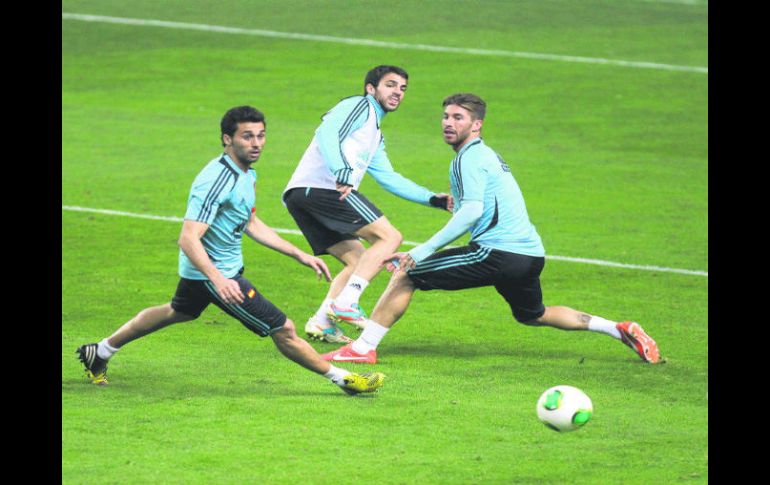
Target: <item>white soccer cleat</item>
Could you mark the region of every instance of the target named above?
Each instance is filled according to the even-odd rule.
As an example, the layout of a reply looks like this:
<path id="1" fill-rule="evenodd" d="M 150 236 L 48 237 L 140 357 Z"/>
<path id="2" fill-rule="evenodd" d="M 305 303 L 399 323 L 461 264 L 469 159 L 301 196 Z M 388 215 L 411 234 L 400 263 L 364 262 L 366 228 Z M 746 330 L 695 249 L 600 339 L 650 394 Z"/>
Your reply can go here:
<path id="1" fill-rule="evenodd" d="M 330 343 L 349 343 L 353 340 L 344 335 L 343 331 L 333 323 L 329 327 L 324 327 L 318 323 L 317 317 L 314 314 L 307 322 L 305 326 L 305 331 L 309 338 Z"/>

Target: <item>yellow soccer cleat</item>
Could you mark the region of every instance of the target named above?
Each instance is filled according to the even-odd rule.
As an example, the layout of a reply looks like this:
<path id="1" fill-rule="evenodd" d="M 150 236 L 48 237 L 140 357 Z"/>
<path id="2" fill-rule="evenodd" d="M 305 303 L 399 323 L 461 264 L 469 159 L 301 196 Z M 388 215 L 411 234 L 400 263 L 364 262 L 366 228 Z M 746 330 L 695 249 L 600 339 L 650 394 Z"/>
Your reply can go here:
<path id="1" fill-rule="evenodd" d="M 94 384 L 103 386 L 108 384 L 108 382 L 106 374 L 108 361 L 101 358 L 97 355 L 97 344 L 95 343 L 82 345 L 76 351 L 79 355 L 79 359 L 83 364 L 85 368 L 85 374 L 91 381 Z"/>
<path id="2" fill-rule="evenodd" d="M 350 395 L 356 395 L 360 393 L 369 393 L 377 391 L 381 387 L 386 376 L 380 372 L 375 372 L 371 373 L 366 373 L 362 374 L 352 373 L 344 377 L 343 382 L 344 383 L 340 385 L 341 389 Z"/>
<path id="3" fill-rule="evenodd" d="M 85 372 L 87 377 L 90 379 L 93 384 L 98 385 L 105 386 L 109 384 L 106 374 L 106 372 L 95 374 L 93 372 L 86 370 Z"/>

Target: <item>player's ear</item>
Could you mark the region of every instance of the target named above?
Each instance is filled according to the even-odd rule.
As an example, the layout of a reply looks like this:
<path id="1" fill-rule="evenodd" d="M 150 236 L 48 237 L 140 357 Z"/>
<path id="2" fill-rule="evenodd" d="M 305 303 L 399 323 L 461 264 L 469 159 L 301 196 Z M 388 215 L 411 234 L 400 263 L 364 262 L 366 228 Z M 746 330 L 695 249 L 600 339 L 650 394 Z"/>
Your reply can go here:
<path id="1" fill-rule="evenodd" d="M 232 140 L 231 136 L 227 134 L 223 134 L 222 137 L 222 142 L 224 147 L 231 145 L 232 141 Z"/>
<path id="2" fill-rule="evenodd" d="M 376 90 L 373 84 L 369 83 L 368 82 L 365 86 L 365 90 L 367 94 L 371 95 L 375 95 L 374 94 Z"/>
<path id="3" fill-rule="evenodd" d="M 472 123 L 472 132 L 480 132 L 482 128 L 483 123 L 483 119 L 474 119 Z"/>

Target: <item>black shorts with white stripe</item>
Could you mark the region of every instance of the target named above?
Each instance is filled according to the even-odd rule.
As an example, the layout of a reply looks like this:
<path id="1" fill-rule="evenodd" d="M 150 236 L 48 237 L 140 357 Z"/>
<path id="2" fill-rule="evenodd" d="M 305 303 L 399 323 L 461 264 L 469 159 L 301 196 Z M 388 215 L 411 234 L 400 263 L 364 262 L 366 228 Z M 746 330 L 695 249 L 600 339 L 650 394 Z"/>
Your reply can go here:
<path id="1" fill-rule="evenodd" d="M 422 261 L 406 273 L 419 290 L 433 290 L 437 289 L 453 291 L 469 288 L 493 286 L 509 305 L 514 317 L 518 322 L 527 322 L 538 318 L 543 315 L 545 308 L 542 301 L 542 292 L 539 277 L 544 266 L 545 258 L 518 254 L 480 246 L 472 241 L 466 246 L 436 252 Z"/>
<path id="2" fill-rule="evenodd" d="M 210 303 L 214 304 L 238 321 L 251 331 L 262 337 L 270 335 L 283 327 L 287 319 L 286 315 L 264 296 L 243 276 L 242 272 L 231 278 L 238 283 L 244 296 L 244 301 L 240 304 L 228 304 L 222 301 L 217 293 L 213 284 L 208 280 L 195 280 L 180 278 L 175 294 L 171 302 L 171 307 L 176 311 L 197 318 Z"/>
<path id="3" fill-rule="evenodd" d="M 362 194 L 354 189 L 343 201 L 339 200 L 341 193 L 335 190 L 305 187 L 292 188 L 283 195 L 287 208 L 310 245 L 315 255 L 328 254 L 328 248 L 342 241 L 358 239 L 355 234 L 358 230 L 382 217 L 383 213 Z"/>

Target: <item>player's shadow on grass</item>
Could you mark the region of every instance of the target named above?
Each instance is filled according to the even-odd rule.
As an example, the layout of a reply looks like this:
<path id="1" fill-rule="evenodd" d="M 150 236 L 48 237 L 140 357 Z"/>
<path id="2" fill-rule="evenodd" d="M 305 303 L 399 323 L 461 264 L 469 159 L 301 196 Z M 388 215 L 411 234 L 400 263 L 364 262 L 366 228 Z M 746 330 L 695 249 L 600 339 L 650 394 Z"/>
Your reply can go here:
<path id="1" fill-rule="evenodd" d="M 108 386 L 96 386 L 84 378 L 70 378 L 62 379 L 62 393 L 100 392 L 106 397 L 135 399 L 140 398 L 149 402 L 204 397 L 228 397 L 236 399 L 247 398 L 296 397 L 304 399 L 309 398 L 351 398 L 344 392 L 325 380 L 320 380 L 308 383 L 306 388 L 298 389 L 280 382 L 268 381 L 259 378 L 232 382 L 225 380 L 202 383 L 198 381 L 180 379 L 179 375 L 168 374 L 138 379 L 128 376 L 111 377 L 112 381 Z M 374 398 L 376 394 L 353 395 L 356 399 L 365 398 Z M 176 382 L 172 385 L 168 385 L 171 380 Z"/>
<path id="2" fill-rule="evenodd" d="M 589 360 L 611 363 L 619 363 L 617 356 L 603 354 L 602 350 L 598 348 L 589 352 L 559 350 L 558 352 L 550 353 L 546 350 L 540 350 L 524 347 L 512 348 L 481 342 L 476 344 L 462 343 L 442 342 L 408 343 L 402 343 L 379 349 L 379 360 L 387 364 L 395 363 L 389 356 L 415 356 L 460 358 L 467 359 L 491 357 L 533 359 L 541 359 L 574 360 L 581 363 Z M 645 363 L 630 354 L 626 360 L 638 361 L 641 365 Z"/>

